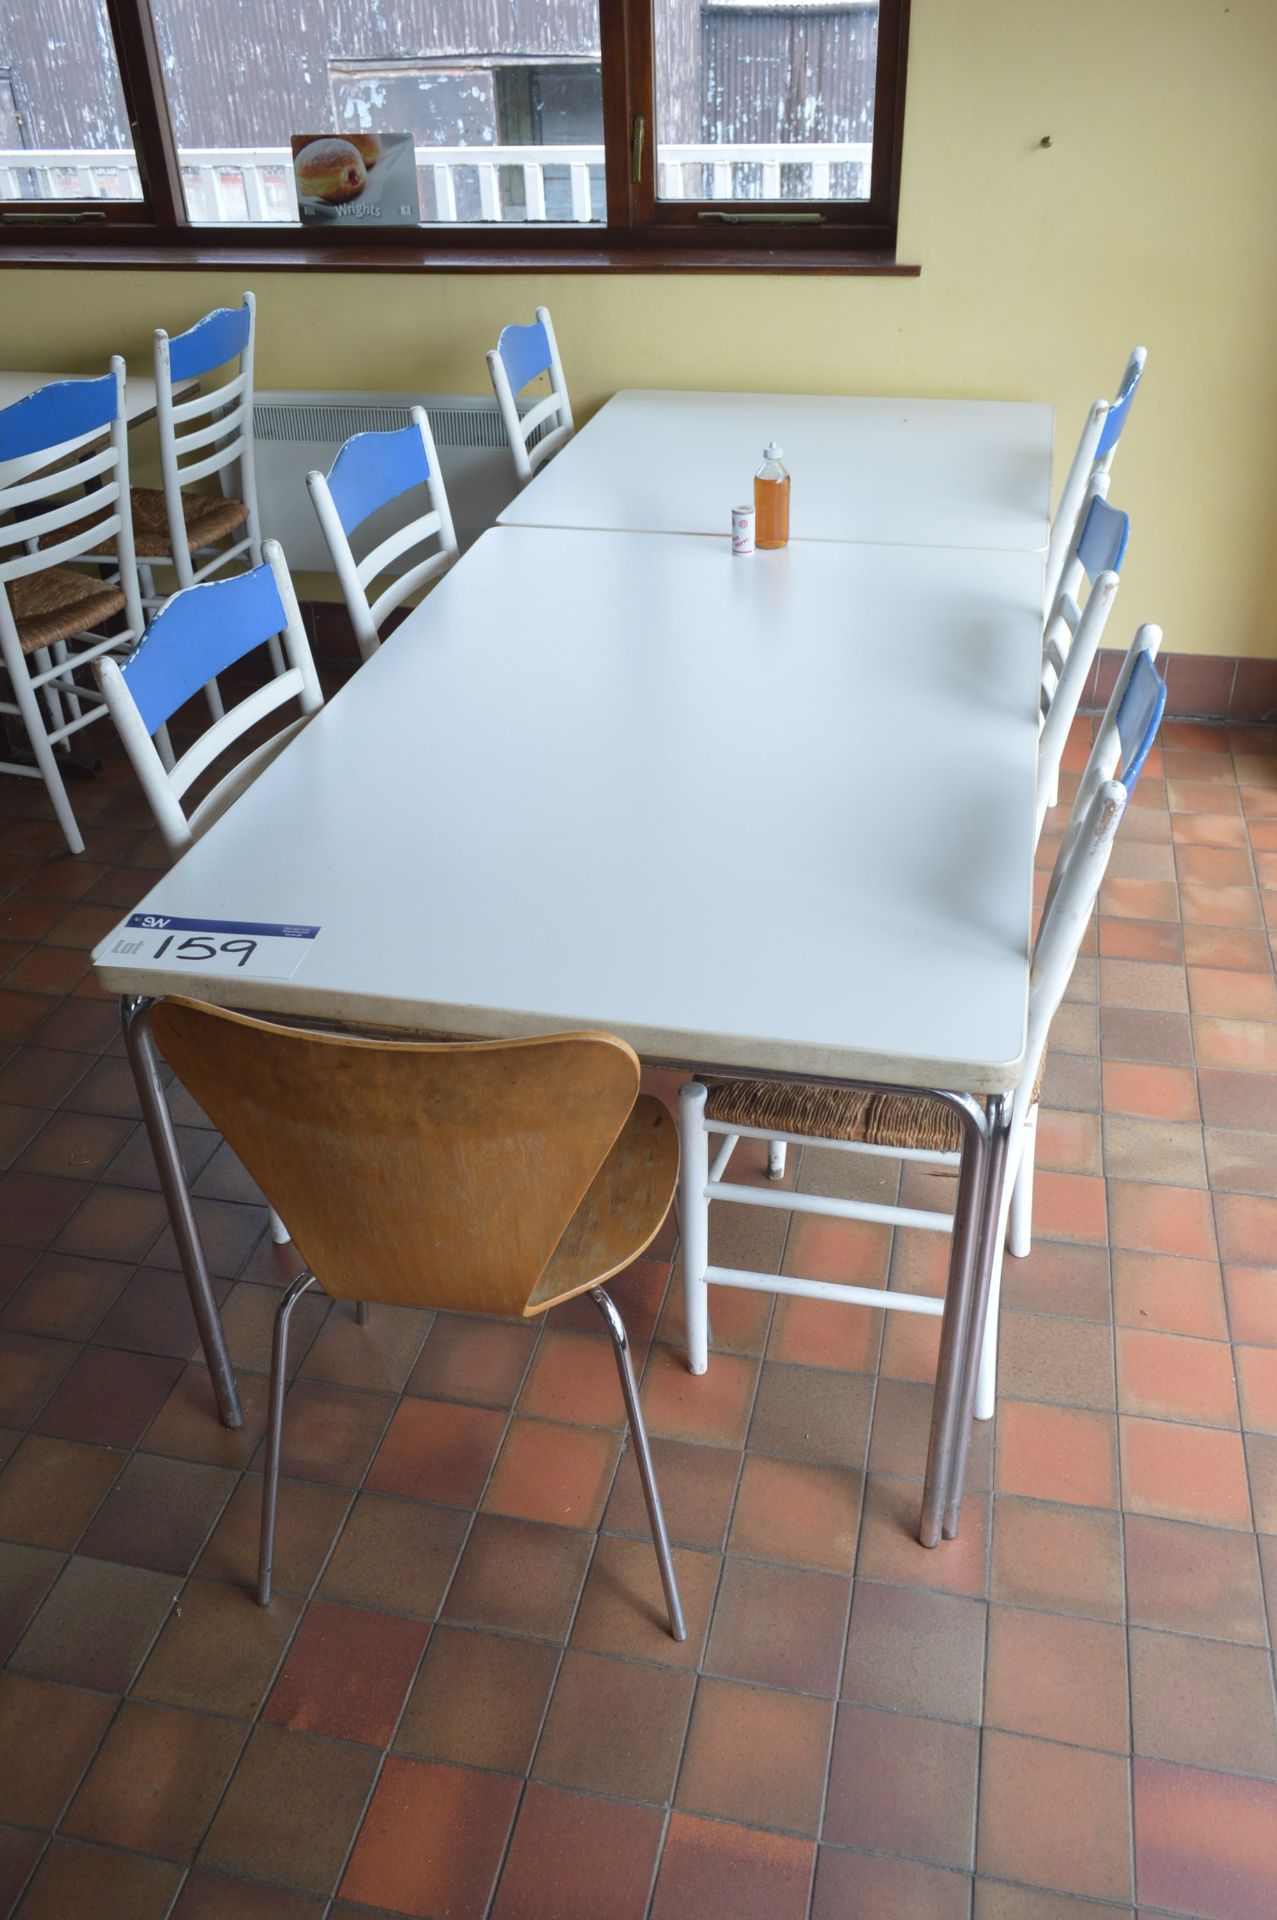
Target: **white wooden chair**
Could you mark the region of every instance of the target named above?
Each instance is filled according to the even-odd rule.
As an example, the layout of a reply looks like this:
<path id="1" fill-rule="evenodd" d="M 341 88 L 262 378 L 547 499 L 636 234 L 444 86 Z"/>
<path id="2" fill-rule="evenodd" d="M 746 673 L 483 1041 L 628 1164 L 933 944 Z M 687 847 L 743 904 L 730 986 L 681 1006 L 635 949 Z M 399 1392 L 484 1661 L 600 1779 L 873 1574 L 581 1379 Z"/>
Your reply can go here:
<path id="1" fill-rule="evenodd" d="M 709 1286 L 724 1285 L 939 1316 L 944 1302 L 929 1295 L 740 1270 L 709 1263 L 709 1208 L 716 1200 L 946 1232 L 952 1229 L 952 1213 L 796 1191 L 783 1193 L 728 1180 L 730 1160 L 741 1138 L 825 1148 L 957 1169 L 960 1157 L 960 1124 L 947 1107 L 921 1093 L 914 1096 L 753 1080 L 712 1079 L 687 1082 L 679 1094 L 682 1162 L 680 1181 L 681 1253 L 689 1370 L 698 1375 L 709 1366 Z M 1150 625 L 1137 634 L 1095 742 L 1057 861 L 1033 952 L 1025 1069 L 1013 1095 L 1010 1143 L 999 1236 L 1017 1256 L 1029 1251 L 1033 1163 L 1040 1078 L 1050 1024 L 1063 996 L 1108 860 L 1114 834 L 1160 722 L 1166 691 L 1152 664 L 1162 634 Z M 976 1408 L 979 1418 L 992 1416 L 996 1380 L 996 1334 L 1001 1262 L 998 1258 L 986 1324 Z"/>
<path id="2" fill-rule="evenodd" d="M 140 644 L 122 666 L 108 657 L 96 661 L 94 670 L 103 696 L 170 852 L 181 853 L 215 821 L 324 703 L 284 555 L 276 542 L 266 541 L 264 563 L 249 572 L 179 591 L 156 615 Z M 171 767 L 166 767 L 151 737 L 203 684 L 282 632 L 288 668 L 216 718 Z M 302 715 L 255 747 L 226 774 L 188 815 L 182 799 L 193 783 L 249 730 L 295 697 Z"/>
<path id="3" fill-rule="evenodd" d="M 510 324 L 501 331 L 496 349 L 487 352 L 487 365 L 521 486 L 528 484 L 538 469 L 574 435 L 575 428 L 566 384 L 549 311 L 543 306 L 537 308 L 535 323 L 524 325 Z M 523 388 L 543 374 L 548 375 L 550 392 L 520 417 L 516 398 Z M 534 446 L 529 444 L 534 432 L 552 422 Z"/>
<path id="4" fill-rule="evenodd" d="M 128 455 L 123 362 L 117 355 L 101 378 L 52 383 L 0 412 L 0 653 L 13 697 L 0 702 L 0 712 L 19 718 L 24 726 L 36 764 L 0 761 L 0 771 L 43 779 L 71 853 L 83 853 L 84 843 L 64 784 L 59 750 L 79 731 L 105 715 L 102 699 L 87 677 L 88 664 L 114 651 L 129 651 L 141 637 L 144 622 L 129 509 Z M 111 580 L 80 570 L 104 539 L 115 553 Z M 29 477 L 5 484 L 4 462 L 20 460 Z M 109 634 L 99 629 L 122 615 L 124 624 Z M 49 459 L 30 475 L 32 455 Z"/>
<path id="5" fill-rule="evenodd" d="M 1100 493 L 1105 494 L 1116 448 L 1125 426 L 1146 365 L 1147 351 L 1142 345 L 1132 349 L 1114 401 L 1096 400 L 1090 408 L 1063 488 L 1051 527 L 1045 579 L 1045 604 L 1050 607 L 1058 591 L 1062 574 L 1091 485 L 1100 480 Z"/>
<path id="6" fill-rule="evenodd" d="M 395 431 L 359 433 L 345 443 L 326 476 L 315 470 L 307 474 L 307 484 L 345 599 L 362 660 L 368 660 L 380 644 L 380 630 L 386 618 L 410 596 L 449 569 L 457 558 L 458 545 L 447 495 L 425 410 L 416 406 L 411 409 L 411 425 Z M 357 563 L 350 536 L 378 510 L 425 487 L 429 509 L 380 541 Z M 367 590 L 380 575 L 415 549 L 438 539 L 436 548 L 395 575 L 371 605 Z"/>
<path id="7" fill-rule="evenodd" d="M 1098 480 L 1091 484 L 1044 628 L 1041 698 L 1041 722 L 1035 828 L 1039 838 L 1047 811 L 1057 803 L 1059 765 L 1108 618 L 1114 604 L 1130 532 L 1129 516 L 1107 505 Z M 1084 608 L 1079 608 L 1084 579 L 1089 585 Z"/>

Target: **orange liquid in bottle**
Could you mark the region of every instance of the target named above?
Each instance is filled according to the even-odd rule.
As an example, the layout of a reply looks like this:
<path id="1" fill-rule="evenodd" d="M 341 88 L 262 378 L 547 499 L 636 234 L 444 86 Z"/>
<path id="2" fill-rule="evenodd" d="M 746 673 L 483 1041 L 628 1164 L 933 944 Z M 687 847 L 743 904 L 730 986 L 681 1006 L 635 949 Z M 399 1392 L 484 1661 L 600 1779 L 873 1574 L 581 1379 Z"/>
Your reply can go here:
<path id="1" fill-rule="evenodd" d="M 757 475 L 754 480 L 754 500 L 756 515 L 755 545 L 759 550 L 775 550 L 787 546 L 789 536 L 790 478 L 787 474 L 783 479 L 770 480 Z"/>

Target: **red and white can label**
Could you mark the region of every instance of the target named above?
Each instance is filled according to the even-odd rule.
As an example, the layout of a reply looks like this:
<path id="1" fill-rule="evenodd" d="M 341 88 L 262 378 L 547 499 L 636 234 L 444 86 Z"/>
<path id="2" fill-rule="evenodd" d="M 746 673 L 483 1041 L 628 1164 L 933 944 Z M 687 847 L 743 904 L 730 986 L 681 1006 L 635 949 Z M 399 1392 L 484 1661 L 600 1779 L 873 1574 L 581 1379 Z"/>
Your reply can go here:
<path id="1" fill-rule="evenodd" d="M 755 552 L 755 528 L 756 516 L 755 509 L 751 504 L 733 507 L 731 514 L 732 546 L 732 555 L 749 555 Z"/>

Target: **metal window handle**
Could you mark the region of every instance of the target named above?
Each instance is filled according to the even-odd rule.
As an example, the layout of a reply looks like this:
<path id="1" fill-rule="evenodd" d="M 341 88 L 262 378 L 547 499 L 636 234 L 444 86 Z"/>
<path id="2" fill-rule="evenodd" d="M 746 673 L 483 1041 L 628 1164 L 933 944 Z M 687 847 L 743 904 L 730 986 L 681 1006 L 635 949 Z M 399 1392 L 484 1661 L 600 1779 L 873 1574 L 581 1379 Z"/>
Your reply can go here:
<path id="1" fill-rule="evenodd" d="M 632 122 L 632 182 L 637 183 L 642 180 L 642 166 L 646 127 L 645 116 L 636 114 Z"/>

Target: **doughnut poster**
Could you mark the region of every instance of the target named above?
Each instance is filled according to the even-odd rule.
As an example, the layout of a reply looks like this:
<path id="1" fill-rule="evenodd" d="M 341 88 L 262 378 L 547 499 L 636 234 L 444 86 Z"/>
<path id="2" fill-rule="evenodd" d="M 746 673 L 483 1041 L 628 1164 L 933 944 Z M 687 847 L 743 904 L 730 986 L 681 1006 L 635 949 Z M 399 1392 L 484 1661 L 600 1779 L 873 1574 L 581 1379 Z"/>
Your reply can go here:
<path id="1" fill-rule="evenodd" d="M 345 222 L 397 225 L 418 224 L 420 220 L 413 136 L 406 134 L 349 133 L 292 135 L 291 145 L 300 217 L 303 224 Z"/>

